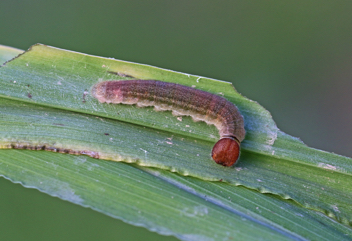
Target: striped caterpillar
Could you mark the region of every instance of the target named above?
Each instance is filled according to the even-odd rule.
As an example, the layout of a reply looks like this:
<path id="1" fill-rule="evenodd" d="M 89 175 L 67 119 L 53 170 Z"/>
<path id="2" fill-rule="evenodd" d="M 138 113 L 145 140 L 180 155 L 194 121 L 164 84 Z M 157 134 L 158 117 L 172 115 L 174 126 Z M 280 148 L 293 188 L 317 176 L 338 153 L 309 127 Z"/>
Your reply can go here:
<path id="1" fill-rule="evenodd" d="M 182 85 L 153 80 L 129 80 L 125 81 L 107 81 L 101 82 L 93 86 L 92 90 L 92 94 L 100 103 L 131 104 L 135 104 L 139 107 L 154 106 L 155 110 L 160 111 L 171 110 L 175 116 L 184 115 L 191 116 L 194 121 L 203 121 L 209 124 L 214 124 L 219 131 L 220 139 L 214 146 L 212 150 L 212 157 L 215 162 L 224 166 L 231 166 L 236 163 L 240 153 L 240 143 L 245 137 L 244 121 L 236 106 L 224 98 L 210 93 Z"/>

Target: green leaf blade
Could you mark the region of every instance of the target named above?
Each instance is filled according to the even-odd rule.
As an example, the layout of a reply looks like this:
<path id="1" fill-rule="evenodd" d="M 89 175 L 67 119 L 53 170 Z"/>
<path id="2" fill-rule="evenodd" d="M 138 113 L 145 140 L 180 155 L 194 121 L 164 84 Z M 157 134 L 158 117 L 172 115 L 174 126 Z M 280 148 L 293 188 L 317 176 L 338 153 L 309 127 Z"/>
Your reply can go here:
<path id="1" fill-rule="evenodd" d="M 0 66 L 6 62 L 14 58 L 20 54 L 21 54 L 25 51 L 19 49 L 7 46 L 1 45 L 0 46 Z"/>
<path id="2" fill-rule="evenodd" d="M 149 66 L 108 59 L 61 50 L 55 48 L 38 45 L 23 55 L 0 68 L 0 141 L 0 148 L 40 148 L 49 147 L 56 151 L 72 153 L 77 152 L 93 156 L 97 153 L 100 159 L 137 163 L 141 166 L 154 167 L 200 178 L 209 181 L 224 181 L 229 183 L 214 187 L 204 180 L 199 186 L 202 192 L 192 194 L 198 196 L 206 195 L 217 201 L 213 203 L 219 209 L 218 216 L 224 215 L 235 219 L 234 224 L 248 213 L 248 207 L 223 205 L 224 198 L 216 190 L 226 190 L 227 195 L 241 189 L 233 185 L 241 185 L 267 193 L 278 194 L 285 198 L 290 198 L 307 207 L 323 212 L 345 224 L 350 224 L 352 219 L 351 198 L 351 159 L 309 148 L 297 139 L 291 137 L 278 130 L 269 113 L 259 105 L 239 95 L 230 84 L 202 77 L 184 74 Z M 211 159 L 209 153 L 218 136 L 216 129 L 203 123 L 195 123 L 188 117 L 183 117 L 181 121 L 169 112 L 156 112 L 151 108 L 137 108 L 133 106 L 99 104 L 89 93 L 91 86 L 100 81 L 110 79 L 128 79 L 128 77 L 114 75 L 107 71 L 125 74 L 144 79 L 152 78 L 191 86 L 224 96 L 238 106 L 246 121 L 246 138 L 242 145 L 242 153 L 240 161 L 236 167 L 226 168 L 215 164 Z M 328 226 L 326 232 L 348 239 L 350 229 L 334 222 L 311 211 L 298 210 L 304 217 L 309 216 L 304 222 L 291 216 L 295 209 L 290 207 L 287 215 L 262 217 L 251 210 L 250 219 L 258 229 L 269 229 L 267 238 L 280 234 L 287 238 L 300 239 L 307 237 L 311 239 L 321 238 L 322 230 L 321 222 Z M 164 220 L 157 224 L 145 224 L 158 218 L 151 215 L 142 224 L 152 230 L 156 226 L 160 227 L 159 234 L 165 228 L 172 234 L 189 241 L 193 238 L 185 236 L 184 228 L 171 231 L 174 224 Z M 120 210 L 118 217 L 138 225 L 132 217 Z M 184 182 L 188 177 L 181 177 L 175 175 L 166 181 L 178 186 L 177 181 L 181 178 Z M 132 189 L 145 198 L 151 194 L 133 186 L 125 189 Z M 109 206 L 103 198 L 88 205 L 94 209 L 102 203 Z M 45 190 L 51 195 L 60 196 L 60 187 L 53 190 Z M 98 188 L 91 184 L 81 198 Z M 250 232 L 247 228 L 240 232 L 239 237 L 245 238 Z M 97 177 L 109 175 L 114 179 L 109 171 L 95 173 Z M 68 171 L 74 169 L 77 163 L 66 162 Z M 42 170 L 45 175 L 55 177 L 53 170 Z M 25 183 L 21 176 L 10 180 Z M 218 227 L 214 226 L 204 237 L 213 233 Z M 260 206 L 254 199 L 259 199 L 250 195 L 248 199 Z M 71 201 L 86 206 L 73 196 Z M 113 211 L 98 210 L 112 216 Z M 36 158 L 40 151 L 27 155 Z M 60 179 L 56 177 L 50 181 L 53 185 Z M 67 182 L 75 183 L 74 177 L 70 177 Z M 155 204 L 164 207 L 162 201 Z M 305 231 L 311 222 L 315 224 Z M 34 187 L 42 190 L 36 182 Z M 183 222 L 187 215 L 178 220 Z M 37 176 L 41 177 L 41 172 L 36 172 Z M 185 181 L 189 185 L 194 185 L 189 181 Z M 323 237 L 332 237 L 325 233 Z M 270 207 L 278 208 L 279 204 Z M 148 173 L 150 169 L 142 169 Z M 21 163 L 20 157 L 16 162 Z M 8 173 L 3 175 L 10 178 Z M 286 220 L 282 226 L 282 219 Z M 152 207 L 147 205 L 147 210 Z M 232 217 L 233 212 L 237 217 Z"/>
<path id="3" fill-rule="evenodd" d="M 143 226 L 164 235 L 174 235 L 184 240 L 224 240 L 235 237 L 241 240 L 257 240 L 262 237 L 267 240 L 278 239 L 287 239 L 283 235 L 273 231 L 268 228 L 229 212 L 225 212 L 219 207 L 181 190 L 176 187 L 131 166 L 121 163 L 115 163 L 97 160 L 81 156 L 72 156 L 47 152 L 37 152 L 34 157 L 31 151 L 25 151 L 1 150 L 0 164 L 3 175 L 15 182 L 19 182 L 28 187 L 35 187 L 44 192 L 83 206 L 89 207 L 137 226 Z"/>

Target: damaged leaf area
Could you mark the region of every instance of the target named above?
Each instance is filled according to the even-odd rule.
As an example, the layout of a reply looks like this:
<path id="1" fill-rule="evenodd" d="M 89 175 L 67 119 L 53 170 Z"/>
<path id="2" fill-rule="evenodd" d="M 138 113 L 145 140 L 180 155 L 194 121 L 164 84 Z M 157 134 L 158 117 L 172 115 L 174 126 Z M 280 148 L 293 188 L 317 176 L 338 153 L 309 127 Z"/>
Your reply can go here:
<path id="1" fill-rule="evenodd" d="M 301 205 L 321 212 L 347 225 L 352 224 L 352 214 L 351 159 L 307 147 L 301 141 L 282 132 L 277 128 L 269 113 L 257 103 L 239 95 L 230 83 L 134 63 L 88 55 L 59 49 L 39 44 L 32 47 L 23 54 L 3 65 L 0 69 L 0 149 L 28 149 L 37 151 L 9 150 L 0 153 L 7 153 L 14 151 L 19 155 L 31 157 L 42 155 L 38 160 L 57 155 L 64 159 L 77 160 L 78 156 L 73 156 L 69 154 L 86 155 L 81 157 L 94 163 L 91 157 L 105 160 L 138 164 L 131 167 L 126 164 L 97 160 L 98 163 L 118 168 L 130 168 L 137 172 L 163 180 L 167 185 L 176 186 L 192 196 L 213 198 L 212 204 L 225 210 L 238 210 L 240 207 L 231 207 L 221 199 L 239 190 L 245 190 L 244 198 L 258 192 L 237 186 L 239 185 L 265 193 L 277 194 L 286 199 L 292 199 Z M 128 105 L 101 104 L 91 96 L 91 89 L 96 83 L 107 80 L 129 80 L 131 79 L 153 79 L 185 85 L 222 96 L 236 105 L 243 116 L 245 121 L 246 137 L 242 143 L 240 159 L 235 167 L 223 167 L 212 161 L 210 154 L 212 148 L 219 137 L 217 129 L 202 122 L 194 122 L 190 116 L 174 117 L 171 112 L 157 112 L 151 107 L 144 108 Z M 254 216 L 255 210 L 249 216 L 245 216 L 255 227 L 268 229 L 268 240 L 272 232 L 290 239 L 300 239 L 304 237 L 316 238 L 321 234 L 320 225 L 333 226 L 332 221 L 325 217 L 317 215 L 289 201 L 273 198 L 283 205 L 288 205 L 285 210 L 298 208 L 306 220 L 309 215 L 307 223 L 313 223 L 311 231 L 304 230 L 298 231 L 302 225 L 292 231 L 294 225 L 280 226 L 275 218 Z M 105 207 L 96 207 L 91 203 L 86 203 L 84 193 L 73 197 L 73 202 L 91 207 L 112 216 L 118 216 L 128 222 L 141 225 L 153 230 L 153 225 L 139 220 L 132 220 L 119 214 L 107 212 Z M 161 223 L 156 224 L 158 233 L 173 235 L 185 240 L 193 240 L 179 230 L 172 230 L 171 224 L 164 228 Z M 192 211 L 196 216 L 208 216 L 210 208 L 202 205 L 194 207 L 185 207 L 181 210 Z M 4 172 L 0 164 L 0 173 L 13 181 L 29 183 L 14 175 L 12 171 Z M 338 228 L 334 226 L 341 237 L 349 237 L 350 228 Z M 60 192 L 50 191 L 34 183 L 30 185 L 50 194 L 60 196 Z M 243 219 L 243 213 L 248 213 L 247 207 L 235 214 L 234 220 Z M 100 173 L 100 177 L 107 175 L 109 168 L 107 167 Z M 2 158 L 4 163 L 11 157 L 7 154 Z M 44 152 L 40 150 L 64 153 L 64 155 Z M 201 234 L 210 237 L 214 230 Z M 220 189 L 229 194 L 215 193 Z M 255 205 L 261 205 L 251 197 Z M 66 190 L 74 190 L 70 185 Z M 70 199 L 63 195 L 63 199 Z"/>

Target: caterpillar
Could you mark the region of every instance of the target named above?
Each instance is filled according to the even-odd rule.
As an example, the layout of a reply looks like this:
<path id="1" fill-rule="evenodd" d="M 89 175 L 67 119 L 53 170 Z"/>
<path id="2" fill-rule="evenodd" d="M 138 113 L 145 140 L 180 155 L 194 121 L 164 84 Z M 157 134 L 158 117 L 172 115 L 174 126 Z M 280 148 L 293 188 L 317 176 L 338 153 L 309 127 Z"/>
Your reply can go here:
<path id="1" fill-rule="evenodd" d="M 92 96 L 96 98 L 100 103 L 129 104 L 135 104 L 139 107 L 154 106 L 155 111 L 162 111 L 171 110 L 174 116 L 184 115 L 191 116 L 194 121 L 203 121 L 209 124 L 214 124 L 219 131 L 220 139 L 214 146 L 211 153 L 212 158 L 215 162 L 224 166 L 231 166 L 237 162 L 240 154 L 240 144 L 245 137 L 244 120 L 238 109 L 234 104 L 222 97 L 211 93 L 178 84 L 165 82 L 154 80 L 128 80 L 120 81 L 112 80 L 98 83 L 92 87 Z"/>

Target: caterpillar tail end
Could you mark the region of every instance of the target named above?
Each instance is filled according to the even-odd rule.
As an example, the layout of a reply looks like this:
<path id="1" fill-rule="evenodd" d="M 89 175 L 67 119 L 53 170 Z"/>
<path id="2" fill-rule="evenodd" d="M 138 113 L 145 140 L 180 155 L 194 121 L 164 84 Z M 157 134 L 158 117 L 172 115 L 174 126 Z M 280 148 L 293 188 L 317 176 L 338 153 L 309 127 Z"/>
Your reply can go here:
<path id="1" fill-rule="evenodd" d="M 214 146 L 212 150 L 212 157 L 213 159 L 216 163 L 221 165 L 230 167 L 236 163 L 239 157 L 240 151 L 240 145 L 238 141 L 232 138 L 230 138 L 226 137 L 219 140 Z"/>
<path id="2" fill-rule="evenodd" d="M 106 102 L 106 98 L 105 97 L 107 81 L 103 82 L 101 82 L 93 86 L 91 92 L 92 96 L 96 98 L 99 102 L 103 103 Z"/>

